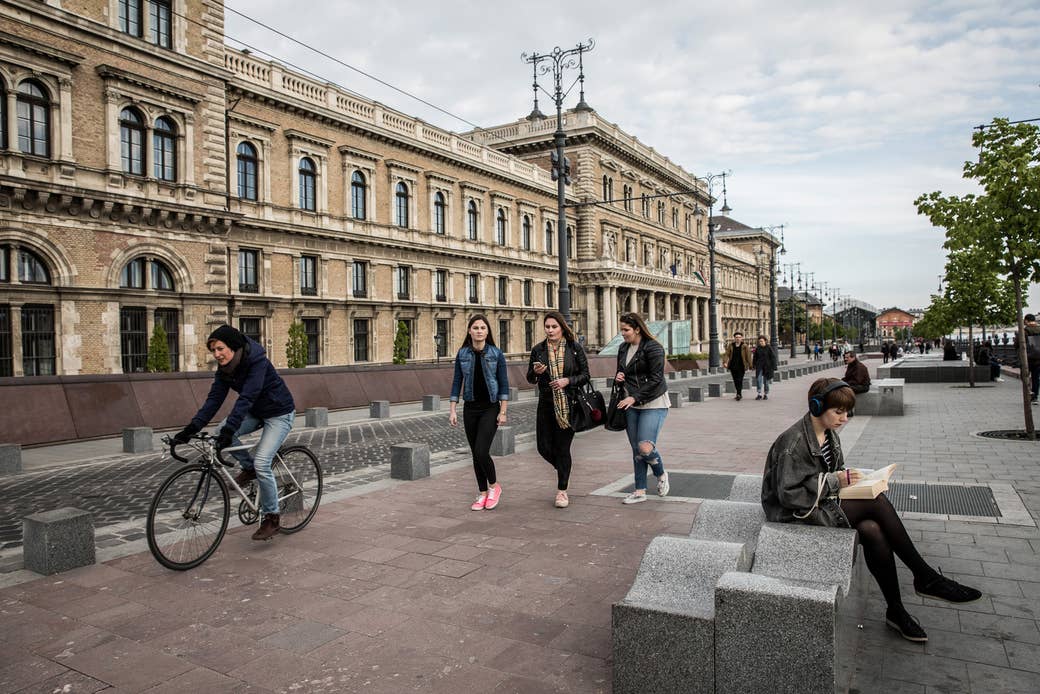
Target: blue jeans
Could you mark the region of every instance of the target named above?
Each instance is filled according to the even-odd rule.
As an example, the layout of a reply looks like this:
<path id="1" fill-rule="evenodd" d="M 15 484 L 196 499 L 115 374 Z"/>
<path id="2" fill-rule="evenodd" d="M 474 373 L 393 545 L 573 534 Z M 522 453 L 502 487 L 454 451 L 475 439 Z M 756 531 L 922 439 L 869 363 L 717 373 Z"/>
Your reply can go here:
<path id="1" fill-rule="evenodd" d="M 252 456 L 248 450 L 234 451 L 230 454 L 237 459 L 243 469 L 255 469 L 259 487 L 261 512 L 265 515 L 279 513 L 278 494 L 272 468 L 273 457 L 281 446 L 291 429 L 294 421 L 295 413 L 291 413 L 262 420 L 250 415 L 246 416 L 232 439 L 232 446 L 242 445 L 238 438 L 254 432 L 262 427 L 263 431 L 259 441 L 252 451 Z M 218 433 L 225 423 L 226 419 L 217 428 Z"/>
<path id="2" fill-rule="evenodd" d="M 635 478 L 635 489 L 645 491 L 647 487 L 647 466 L 650 466 L 655 477 L 661 477 L 665 472 L 660 454 L 656 446 L 658 437 L 668 412 L 668 408 L 639 409 L 631 408 L 626 411 L 626 432 L 632 449 Z M 652 450 L 645 454 L 639 452 L 639 444 L 644 441 L 652 444 Z"/>
<path id="3" fill-rule="evenodd" d="M 762 394 L 764 388 L 764 393 L 768 396 L 771 382 L 771 378 L 766 377 L 763 371 L 758 371 L 756 374 L 756 380 L 757 390 L 759 394 Z"/>

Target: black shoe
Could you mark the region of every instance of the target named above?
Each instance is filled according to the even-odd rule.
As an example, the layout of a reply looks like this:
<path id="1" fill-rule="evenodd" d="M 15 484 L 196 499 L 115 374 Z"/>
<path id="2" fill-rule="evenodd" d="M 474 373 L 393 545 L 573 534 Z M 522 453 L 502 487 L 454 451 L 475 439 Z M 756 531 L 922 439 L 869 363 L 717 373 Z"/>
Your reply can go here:
<path id="1" fill-rule="evenodd" d="M 903 609 L 897 610 L 889 609 L 886 613 L 886 624 L 897 631 L 903 638 L 909 641 L 919 643 L 927 642 L 928 638 L 926 633 L 921 626 L 917 619 L 912 616 Z"/>
<path id="2" fill-rule="evenodd" d="M 763 396 L 763 400 L 768 400 L 768 394 L 766 394 Z"/>
<path id="3" fill-rule="evenodd" d="M 266 541 L 271 539 L 274 535 L 278 534 L 280 526 L 280 514 L 268 514 L 263 519 L 259 528 L 252 536 L 252 540 L 259 541 Z"/>
<path id="4" fill-rule="evenodd" d="M 242 487 L 256 479 L 256 473 L 254 468 L 243 468 L 234 479 L 235 483 Z"/>
<path id="5" fill-rule="evenodd" d="M 965 586 L 940 574 L 934 578 L 926 581 L 914 580 L 915 592 L 919 595 L 933 598 L 953 603 L 968 603 L 979 599 L 983 595 L 979 590 Z"/>
<path id="6" fill-rule="evenodd" d="M 763 399 L 761 394 L 760 394 L 756 396 L 756 400 L 761 400 Z"/>
<path id="7" fill-rule="evenodd" d="M 738 392 L 735 399 L 739 402 L 742 398 L 742 394 Z"/>

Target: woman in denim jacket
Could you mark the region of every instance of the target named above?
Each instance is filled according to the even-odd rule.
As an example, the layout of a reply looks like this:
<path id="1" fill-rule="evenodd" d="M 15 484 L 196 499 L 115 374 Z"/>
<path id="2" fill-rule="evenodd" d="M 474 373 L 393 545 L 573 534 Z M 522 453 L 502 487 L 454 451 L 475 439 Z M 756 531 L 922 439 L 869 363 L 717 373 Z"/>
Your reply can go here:
<path id="1" fill-rule="evenodd" d="M 471 506 L 472 510 L 493 509 L 498 505 L 502 488 L 497 482 L 494 462 L 490 455 L 490 449 L 497 427 L 505 424 L 510 389 L 504 354 L 495 346 L 486 316 L 478 314 L 470 318 L 465 339 L 455 358 L 453 383 L 451 388 L 449 422 L 452 427 L 459 425 L 456 408 L 461 395 L 464 402 L 463 420 L 466 436 L 472 452 L 474 470 L 480 494 Z"/>
<path id="2" fill-rule="evenodd" d="M 884 492 L 871 499 L 839 499 L 839 490 L 860 480 L 862 472 L 845 468 L 837 430 L 843 426 L 855 404 L 855 393 L 843 380 L 823 377 L 814 382 L 808 393 L 809 412 L 776 439 L 769 452 L 764 472 L 761 498 L 766 519 L 773 522 L 796 522 L 833 527 L 851 527 L 857 531 L 867 566 L 877 582 L 887 603 L 886 623 L 909 641 L 926 642 L 927 635 L 918 621 L 907 612 L 902 602 L 895 561 L 896 556 L 912 571 L 914 591 L 919 595 L 955 603 L 971 602 L 982 597 L 978 590 L 964 586 L 936 571 L 919 554 L 894 508 Z"/>

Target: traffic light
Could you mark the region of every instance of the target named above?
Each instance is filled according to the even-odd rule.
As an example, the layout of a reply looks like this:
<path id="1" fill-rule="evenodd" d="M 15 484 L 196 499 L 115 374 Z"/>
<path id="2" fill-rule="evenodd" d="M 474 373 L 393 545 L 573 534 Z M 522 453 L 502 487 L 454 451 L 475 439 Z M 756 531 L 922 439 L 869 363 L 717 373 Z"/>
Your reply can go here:
<path id="1" fill-rule="evenodd" d="M 560 176 L 560 160 L 557 152 L 553 150 L 550 154 L 551 164 L 551 177 L 553 181 L 557 181 Z M 571 165 L 568 157 L 563 157 L 563 175 L 565 185 L 571 185 Z"/>

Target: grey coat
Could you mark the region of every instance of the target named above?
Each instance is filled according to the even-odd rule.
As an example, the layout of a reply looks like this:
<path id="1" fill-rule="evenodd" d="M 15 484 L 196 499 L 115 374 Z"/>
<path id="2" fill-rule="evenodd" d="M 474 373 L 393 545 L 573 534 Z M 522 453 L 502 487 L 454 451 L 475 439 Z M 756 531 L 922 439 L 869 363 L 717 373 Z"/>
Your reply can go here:
<path id="1" fill-rule="evenodd" d="M 774 442 L 769 452 L 764 470 L 761 500 L 767 520 L 774 522 L 799 522 L 831 526 L 848 526 L 848 522 L 837 503 L 836 497 L 840 488 L 836 472 L 845 468 L 839 437 L 829 429 L 826 434 L 831 446 L 834 464 L 830 468 L 826 465 L 812 426 L 811 415 L 807 413 L 803 418 L 788 429 Z M 810 512 L 817 498 L 820 473 L 826 473 L 819 505 L 806 519 L 795 518 L 795 513 L 802 515 Z"/>

